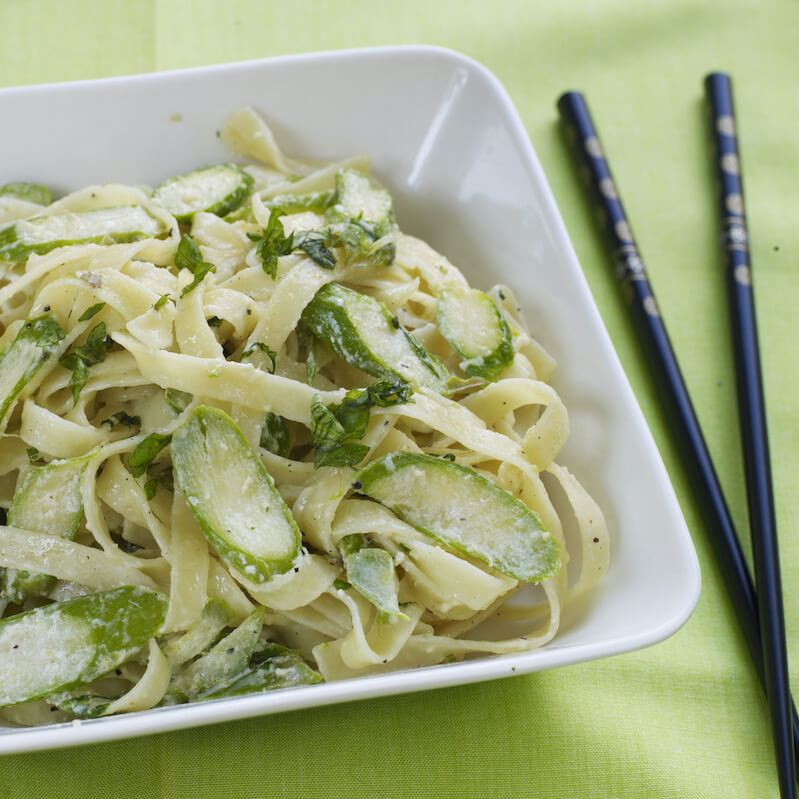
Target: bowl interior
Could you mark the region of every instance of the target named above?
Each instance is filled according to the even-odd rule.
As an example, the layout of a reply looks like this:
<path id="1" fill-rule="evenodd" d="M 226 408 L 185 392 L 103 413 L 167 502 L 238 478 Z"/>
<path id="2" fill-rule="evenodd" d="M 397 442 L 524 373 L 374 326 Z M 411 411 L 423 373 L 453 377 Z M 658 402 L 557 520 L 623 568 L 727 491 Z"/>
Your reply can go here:
<path id="1" fill-rule="evenodd" d="M 252 105 L 267 118 L 284 150 L 293 156 L 332 159 L 363 152 L 371 154 L 375 174 L 392 192 L 400 228 L 428 241 L 461 269 L 472 284 L 485 289 L 500 281 L 514 289 L 534 335 L 558 360 L 554 383 L 570 413 L 572 435 L 560 459 L 581 481 L 604 510 L 612 533 L 612 562 L 606 577 L 585 605 L 568 613 L 557 639 L 542 649 L 525 654 L 430 668 L 423 680 L 400 673 L 251 697 L 83 723 L 79 729 L 0 730 L 0 752 L 56 746 L 192 725 L 291 708 L 490 678 L 614 654 L 654 643 L 677 630 L 694 609 L 700 588 L 696 554 L 661 461 L 587 287 L 541 169 L 522 124 L 505 91 L 490 73 L 464 56 L 435 48 L 405 47 L 300 56 L 144 76 L 0 91 L 0 110 L 16 123 L 0 128 L 0 149 L 10 155 L 0 169 L 0 183 L 18 180 L 41 181 L 61 193 L 92 183 L 117 182 L 154 185 L 169 176 L 230 157 L 214 134 L 229 113 L 243 105 Z"/>

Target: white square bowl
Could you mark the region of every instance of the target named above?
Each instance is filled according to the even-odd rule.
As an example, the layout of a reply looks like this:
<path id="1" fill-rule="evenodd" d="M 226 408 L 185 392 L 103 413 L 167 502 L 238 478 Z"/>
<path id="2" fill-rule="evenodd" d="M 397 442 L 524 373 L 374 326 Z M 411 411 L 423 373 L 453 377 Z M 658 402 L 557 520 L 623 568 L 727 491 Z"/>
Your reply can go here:
<path id="1" fill-rule="evenodd" d="M 14 122 L 0 127 L 0 183 L 23 180 L 45 183 L 60 194 L 91 183 L 122 182 L 155 185 L 166 177 L 230 158 L 214 134 L 231 111 L 250 104 L 264 115 L 289 154 L 329 160 L 363 152 L 371 155 L 375 174 L 392 192 L 400 228 L 425 240 L 449 257 L 474 285 L 485 289 L 500 281 L 513 287 L 534 334 L 559 361 L 554 383 L 570 414 L 572 435 L 559 460 L 577 476 L 604 510 L 611 530 L 612 558 L 608 573 L 580 613 L 566 613 L 560 632 L 550 644 L 528 653 L 486 658 L 232 699 L 152 710 L 123 716 L 27 729 L 0 727 L 0 753 L 27 751 L 121 738 L 317 705 L 486 680 L 609 656 L 656 643 L 676 631 L 693 612 L 701 588 L 697 558 L 665 469 L 592 299 L 541 168 L 513 103 L 495 77 L 479 64 L 457 53 L 432 47 L 409 46 L 302 55 L 143 76 L 0 90 L 0 117 Z"/>

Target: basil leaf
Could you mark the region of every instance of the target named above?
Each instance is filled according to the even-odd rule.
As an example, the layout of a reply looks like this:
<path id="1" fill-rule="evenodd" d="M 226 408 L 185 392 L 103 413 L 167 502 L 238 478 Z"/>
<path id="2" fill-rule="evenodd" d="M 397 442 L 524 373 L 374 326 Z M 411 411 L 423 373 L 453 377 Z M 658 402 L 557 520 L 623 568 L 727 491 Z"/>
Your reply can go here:
<path id="1" fill-rule="evenodd" d="M 292 234 L 286 235 L 280 217 L 285 215 L 285 211 L 281 208 L 276 207 L 271 209 L 268 222 L 261 234 L 247 233 L 248 238 L 256 243 L 256 252 L 261 261 L 265 273 L 274 279 L 277 275 L 278 257 L 290 254 L 294 248 Z"/>
<path id="2" fill-rule="evenodd" d="M 105 360 L 107 350 L 111 345 L 111 341 L 107 336 L 105 323 L 101 322 L 90 331 L 84 344 L 78 346 L 70 353 L 66 354 L 59 359 L 59 364 L 64 368 L 72 372 L 68 385 L 71 390 L 74 404 L 77 404 L 79 396 L 88 379 L 90 366 Z"/>
<path id="3" fill-rule="evenodd" d="M 166 434 L 152 433 L 140 442 L 129 455 L 128 462 L 131 472 L 134 477 L 139 477 L 144 473 L 150 464 L 156 457 L 171 441 L 171 434 Z"/>
<path id="4" fill-rule="evenodd" d="M 105 305 L 105 302 L 100 302 L 90 307 L 79 317 L 79 321 L 87 321 L 94 317 Z"/>
<path id="5" fill-rule="evenodd" d="M 335 255 L 330 248 L 336 243 L 333 237 L 324 232 L 310 231 L 306 231 L 296 237 L 294 244 L 295 248 L 303 251 L 316 263 L 320 266 L 327 269 L 331 269 L 335 268 L 337 260 Z"/>
<path id="6" fill-rule="evenodd" d="M 324 466 L 337 466 L 342 467 L 346 466 L 353 467 L 357 466 L 369 452 L 369 447 L 365 445 L 350 442 L 340 446 L 331 452 L 323 453 L 317 458 L 315 452 L 315 466 L 319 467 Z"/>
<path id="7" fill-rule="evenodd" d="M 198 286 L 208 272 L 215 272 L 215 266 L 203 260 L 199 245 L 187 234 L 182 236 L 176 252 L 175 263 L 179 269 L 188 269 L 195 278 L 181 290 L 181 298 Z"/>
<path id="8" fill-rule="evenodd" d="M 265 449 L 284 458 L 288 457 L 290 450 L 290 435 L 288 426 L 286 421 L 283 417 L 268 411 L 264 416 L 264 420 L 260 436 L 260 446 Z"/>
<path id="9" fill-rule="evenodd" d="M 114 414 L 110 417 L 102 421 L 102 424 L 108 424 L 111 429 L 117 424 L 126 424 L 130 428 L 134 426 L 141 426 L 141 418 L 138 416 L 132 416 L 123 411 L 121 411 Z"/>
<path id="10" fill-rule="evenodd" d="M 269 369 L 269 374 L 274 374 L 276 369 L 276 360 L 277 352 L 270 349 L 264 342 L 255 342 L 252 346 L 248 348 L 242 353 L 241 358 L 242 361 L 251 356 L 258 350 L 266 354 L 271 362 L 271 369 Z"/>
<path id="11" fill-rule="evenodd" d="M 318 395 L 314 396 L 311 406 L 311 430 L 315 466 L 354 466 L 367 455 L 369 448 L 353 441 L 364 437 L 369 421 L 371 407 L 375 405 L 385 407 L 411 401 L 412 388 L 402 380 L 387 378 L 363 390 L 354 389 L 348 392 L 340 404 L 325 406 Z"/>

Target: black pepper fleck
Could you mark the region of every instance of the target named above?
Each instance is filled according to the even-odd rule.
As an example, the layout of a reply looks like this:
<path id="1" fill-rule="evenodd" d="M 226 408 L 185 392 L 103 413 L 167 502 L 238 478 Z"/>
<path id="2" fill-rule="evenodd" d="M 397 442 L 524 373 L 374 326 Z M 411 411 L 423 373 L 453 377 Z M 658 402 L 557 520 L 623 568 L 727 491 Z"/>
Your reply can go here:
<path id="1" fill-rule="evenodd" d="M 593 540 L 594 543 L 598 543 L 599 542 L 599 538 L 598 537 L 594 537 Z"/>

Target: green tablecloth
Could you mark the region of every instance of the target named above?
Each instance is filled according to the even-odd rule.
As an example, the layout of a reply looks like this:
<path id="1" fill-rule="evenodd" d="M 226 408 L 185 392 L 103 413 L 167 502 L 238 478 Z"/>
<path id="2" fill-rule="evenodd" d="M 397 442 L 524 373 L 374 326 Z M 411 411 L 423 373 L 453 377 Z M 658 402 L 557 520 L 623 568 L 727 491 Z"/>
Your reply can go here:
<path id="1" fill-rule="evenodd" d="M 714 68 L 730 71 L 735 82 L 767 395 L 793 677 L 799 677 L 799 539 L 794 527 L 799 513 L 799 417 L 794 406 L 799 377 L 795 343 L 799 337 L 799 135 L 799 3 L 795 0 L 638 0 L 495 0 L 341 0 L 337 2 L 246 0 L 5 0 L 0 5 L 0 86 L 153 71 L 315 50 L 402 43 L 433 43 L 463 51 L 496 72 L 518 107 L 553 188 L 592 290 L 669 469 L 700 557 L 704 587 L 696 613 L 677 635 L 645 651 L 544 673 L 463 687 L 323 708 L 84 748 L 5 757 L 0 762 L 1 799 L 143 797 L 595 797 L 703 797 L 767 799 L 778 795 L 766 707 L 712 556 L 691 492 L 559 134 L 553 102 L 563 90 L 579 87 L 589 98 L 739 528 L 746 533 L 746 513 L 725 302 L 702 100 L 702 77 Z"/>

